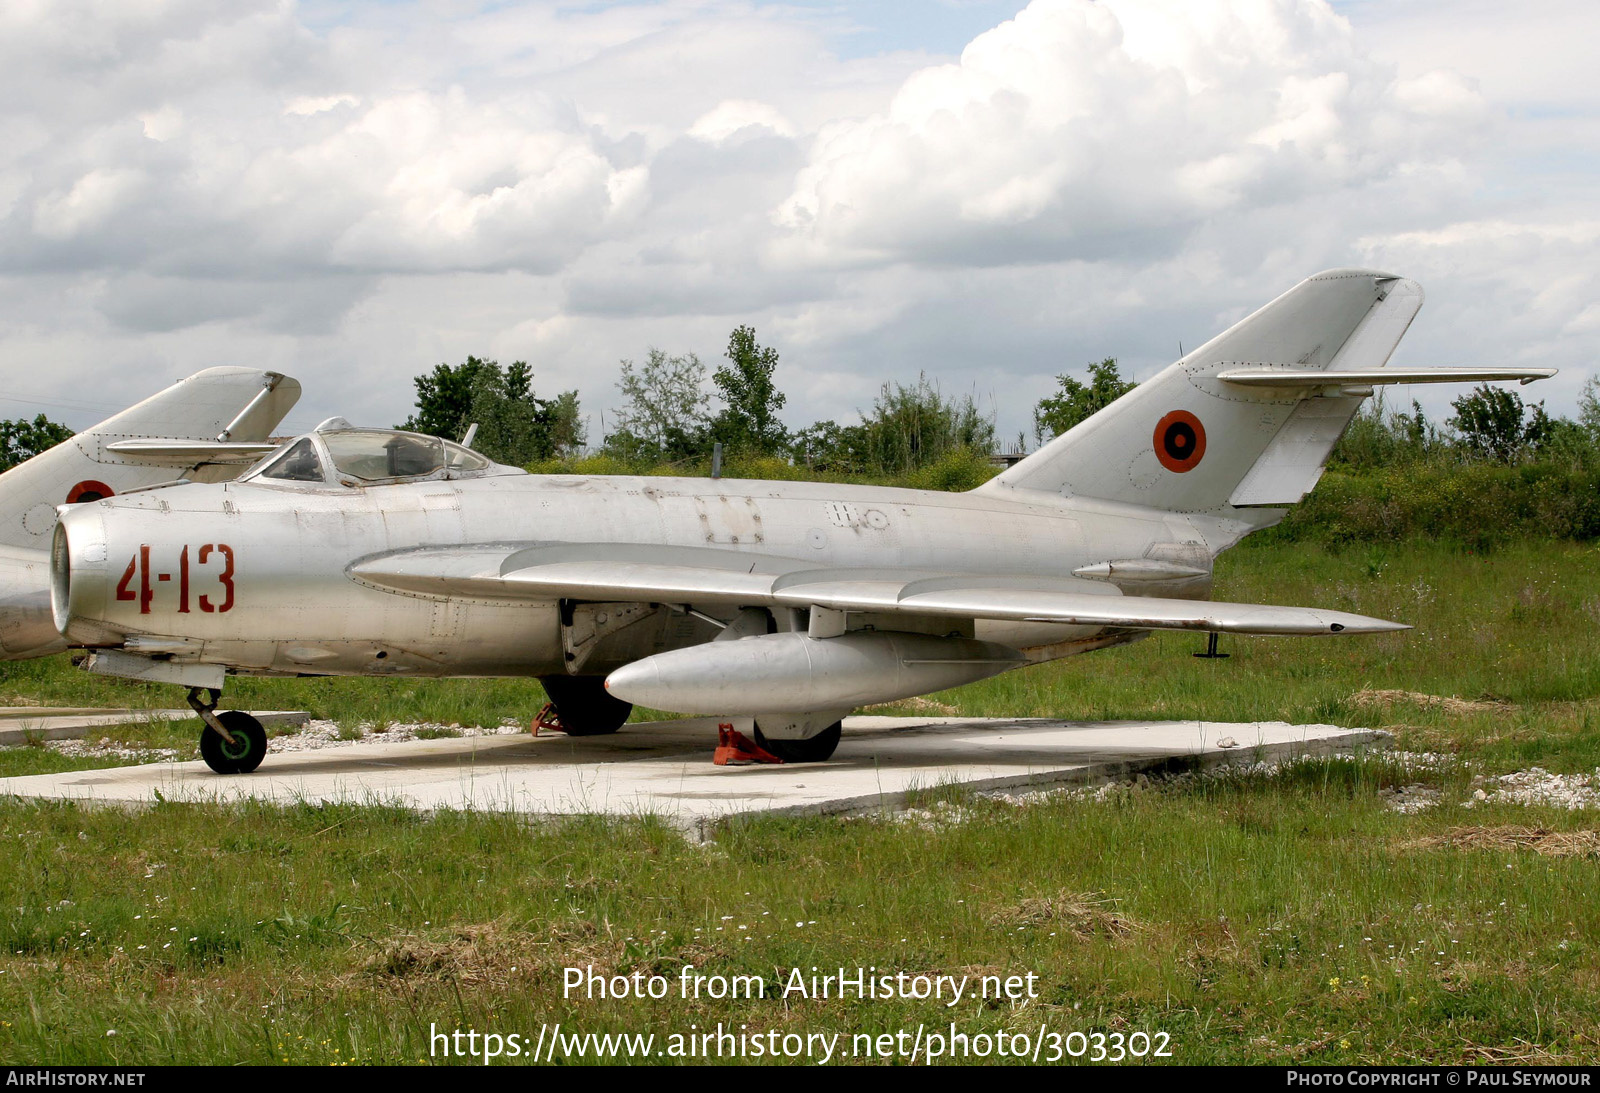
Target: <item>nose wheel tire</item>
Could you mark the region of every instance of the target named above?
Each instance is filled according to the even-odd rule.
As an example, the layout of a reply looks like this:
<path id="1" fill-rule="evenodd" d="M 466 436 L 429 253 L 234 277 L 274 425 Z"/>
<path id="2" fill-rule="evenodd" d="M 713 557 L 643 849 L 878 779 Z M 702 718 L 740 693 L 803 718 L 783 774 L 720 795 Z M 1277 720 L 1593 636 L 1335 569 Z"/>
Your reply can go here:
<path id="1" fill-rule="evenodd" d="M 763 749 L 787 763 L 818 762 L 825 761 L 831 757 L 839 744 L 842 734 L 842 720 L 834 723 L 812 737 L 804 739 L 772 739 L 763 735 L 758 722 L 755 728 L 755 742 Z"/>
<path id="2" fill-rule="evenodd" d="M 215 716 L 234 738 L 232 744 L 209 728 L 202 733 L 200 748 L 202 758 L 213 771 L 220 774 L 242 774 L 252 772 L 260 765 L 267 751 L 267 736 L 261 723 L 247 713 L 240 711 L 225 711 Z"/>

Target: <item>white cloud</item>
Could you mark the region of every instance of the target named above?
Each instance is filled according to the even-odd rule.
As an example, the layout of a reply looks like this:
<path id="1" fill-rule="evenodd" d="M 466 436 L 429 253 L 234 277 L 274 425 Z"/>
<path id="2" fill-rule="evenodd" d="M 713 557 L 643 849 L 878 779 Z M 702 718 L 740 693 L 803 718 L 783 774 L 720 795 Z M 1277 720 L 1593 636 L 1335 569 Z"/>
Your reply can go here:
<path id="1" fill-rule="evenodd" d="M 1459 76 L 1435 72 L 1401 85 L 1392 70 L 1359 54 L 1349 25 L 1318 0 L 1194 0 L 1177 6 L 1154 0 L 1035 0 L 1013 20 L 975 39 L 958 62 L 925 69 L 907 80 L 884 112 L 825 127 L 777 220 L 796 235 L 794 254 L 810 261 L 924 260 L 987 263 L 1094 256 L 1128 248 L 1162 252 L 1181 247 L 1186 232 L 1205 218 L 1357 187 L 1457 155 L 1482 135 L 1486 107 Z"/>
<path id="2" fill-rule="evenodd" d="M 126 207 L 148 180 L 143 173 L 134 168 L 94 168 L 76 180 L 66 192 L 57 191 L 41 195 L 35 207 L 33 227 L 41 237 L 53 240 L 69 239 L 101 227 L 114 215 Z"/>
<path id="3" fill-rule="evenodd" d="M 350 94 L 316 96 L 298 96 L 289 101 L 284 108 L 285 113 L 300 116 L 308 116 L 326 112 L 344 106 L 355 106 L 360 104 L 359 98 Z"/>
<path id="4" fill-rule="evenodd" d="M 1600 84 L 1594 79 L 1593 44 L 1600 35 L 1600 7 L 1589 0 L 1525 0 L 1517 5 L 1485 0 L 1340 0 L 1370 51 L 1397 65 L 1404 78 L 1446 68 L 1468 74 L 1490 100 L 1520 110 L 1556 107 L 1563 112 L 1600 105 Z"/>
<path id="5" fill-rule="evenodd" d="M 145 136 L 152 140 L 163 142 L 174 138 L 182 131 L 183 115 L 181 111 L 171 106 L 166 106 L 159 109 L 138 115 Z"/>
<path id="6" fill-rule="evenodd" d="M 725 100 L 695 121 L 688 130 L 688 135 L 714 143 L 719 143 L 749 128 L 764 129 L 782 137 L 792 137 L 796 135 L 795 127 L 775 108 L 768 104 L 747 100 Z"/>
<path id="7" fill-rule="evenodd" d="M 616 361 L 654 345 L 716 359 L 732 326 L 748 322 L 781 351 L 794 424 L 868 407 L 881 381 L 930 374 L 948 390 L 994 391 L 1003 429 L 1013 433 L 1058 372 L 1113 354 L 1142 376 L 1317 268 L 1374 262 L 1425 281 L 1431 300 L 1401 351 L 1414 363 L 1537 358 L 1583 378 L 1600 307 L 1593 259 L 1600 84 L 1582 52 L 1593 7 L 1543 0 L 1515 10 L 1429 0 L 1325 3 L 1321 0 L 1037 0 L 951 57 L 904 50 L 845 58 L 838 12 L 749 0 L 297 4 L 289 0 L 28 0 L 0 7 L 0 374 L 128 400 L 181 373 L 223 361 L 273 364 L 306 380 L 305 423 L 342 411 L 386 423 L 404 418 L 415 373 L 468 354 L 530 359 L 543 388 L 578 387 L 596 415 L 612 402 Z"/>
<path id="8" fill-rule="evenodd" d="M 1523 397 L 1536 401 L 1544 398 L 1553 408 L 1570 410 L 1594 364 L 1595 335 L 1600 332 L 1600 268 L 1591 258 L 1600 239 L 1600 210 L 1589 210 L 1586 216 L 1547 220 L 1485 219 L 1453 223 L 1434 229 L 1362 238 L 1356 245 L 1371 263 L 1403 268 L 1429 287 L 1428 320 L 1436 363 L 1553 365 L 1563 367 L 1559 376 L 1525 389 Z M 1427 403 L 1440 412 L 1452 395 L 1436 394 Z M 1402 352 L 1415 352 L 1414 347 L 1403 343 Z"/>

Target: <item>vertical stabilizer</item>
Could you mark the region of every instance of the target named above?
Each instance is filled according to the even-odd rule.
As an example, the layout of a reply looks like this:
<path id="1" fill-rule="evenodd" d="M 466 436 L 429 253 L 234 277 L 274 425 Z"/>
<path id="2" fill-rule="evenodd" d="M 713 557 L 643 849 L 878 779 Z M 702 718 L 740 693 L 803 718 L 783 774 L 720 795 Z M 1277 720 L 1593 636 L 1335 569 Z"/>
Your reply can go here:
<path id="1" fill-rule="evenodd" d="M 300 383 L 280 374 L 251 368 L 217 367 L 198 372 L 130 408 L 7 471 L 0 475 L 0 545 L 42 551 L 49 550 L 58 505 L 88 500 L 172 479 L 183 473 L 169 462 L 159 466 L 108 450 L 107 446 L 119 441 L 152 438 L 214 440 L 228 428 L 234 441 L 264 441 L 299 398 Z M 225 471 L 230 478 L 238 469 Z"/>
<path id="2" fill-rule="evenodd" d="M 1362 399 L 1359 393 L 1314 394 L 1316 389 L 1245 388 L 1216 378 L 1223 370 L 1279 367 L 1309 370 L 1372 368 L 1383 366 L 1421 305 L 1423 295 L 1417 283 L 1372 270 L 1339 269 L 1310 277 L 980 488 L 988 492 L 1023 490 L 1098 498 L 1181 512 L 1213 512 L 1229 506 L 1291 504 L 1314 485 L 1328 456 Z"/>

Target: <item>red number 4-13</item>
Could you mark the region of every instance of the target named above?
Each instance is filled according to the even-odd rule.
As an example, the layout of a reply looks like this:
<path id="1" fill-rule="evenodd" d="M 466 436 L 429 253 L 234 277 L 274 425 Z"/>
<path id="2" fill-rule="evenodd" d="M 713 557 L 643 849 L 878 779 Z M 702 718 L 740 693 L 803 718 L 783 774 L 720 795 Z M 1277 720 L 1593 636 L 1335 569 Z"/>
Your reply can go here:
<path id="1" fill-rule="evenodd" d="M 131 559 L 116 588 L 116 599 L 120 601 L 138 601 L 140 614 L 149 614 L 154 597 L 153 583 L 170 582 L 174 575 L 168 572 L 151 573 L 150 545 L 141 545 L 136 555 Z M 235 568 L 233 548 L 226 544 L 204 544 L 196 552 L 196 566 L 206 566 L 214 552 L 222 558 L 222 570 L 214 575 L 224 594 L 220 603 L 214 603 L 209 594 L 200 594 L 197 598 L 199 609 L 206 613 L 229 611 L 235 604 L 234 580 Z M 191 589 L 190 547 L 185 545 L 180 552 L 176 574 L 179 588 L 178 613 L 190 613 Z M 137 592 L 131 587 L 136 576 L 138 580 Z"/>

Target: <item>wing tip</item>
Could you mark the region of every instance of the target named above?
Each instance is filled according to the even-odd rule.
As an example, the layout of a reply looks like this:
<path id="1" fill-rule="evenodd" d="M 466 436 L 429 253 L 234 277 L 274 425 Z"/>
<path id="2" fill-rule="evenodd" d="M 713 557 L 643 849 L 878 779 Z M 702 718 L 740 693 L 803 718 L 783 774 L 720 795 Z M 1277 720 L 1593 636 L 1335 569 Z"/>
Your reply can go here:
<path id="1" fill-rule="evenodd" d="M 1358 618 L 1357 620 L 1342 622 L 1333 622 L 1328 625 L 1328 632 L 1336 635 L 1343 634 L 1361 635 L 1366 634 L 1400 632 L 1413 629 L 1413 625 L 1374 618 Z"/>

